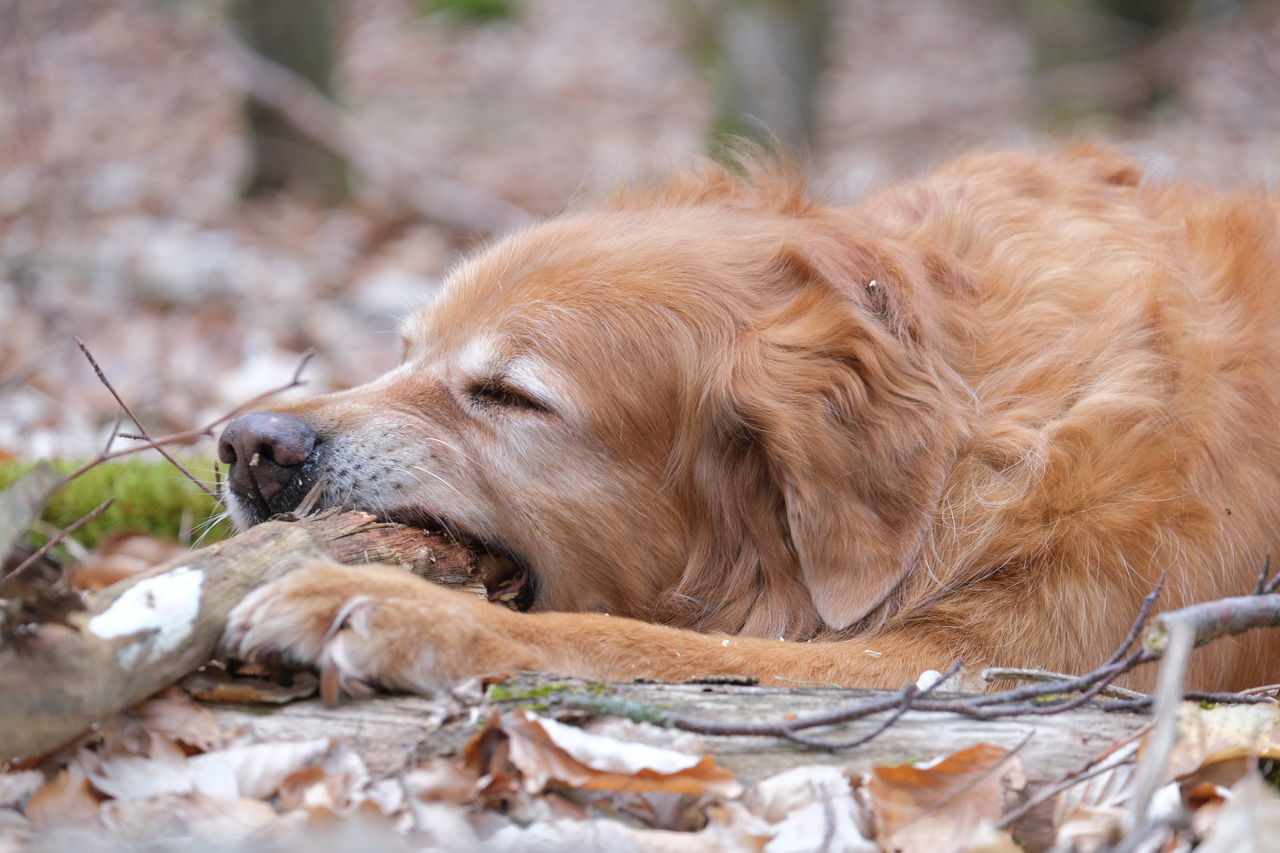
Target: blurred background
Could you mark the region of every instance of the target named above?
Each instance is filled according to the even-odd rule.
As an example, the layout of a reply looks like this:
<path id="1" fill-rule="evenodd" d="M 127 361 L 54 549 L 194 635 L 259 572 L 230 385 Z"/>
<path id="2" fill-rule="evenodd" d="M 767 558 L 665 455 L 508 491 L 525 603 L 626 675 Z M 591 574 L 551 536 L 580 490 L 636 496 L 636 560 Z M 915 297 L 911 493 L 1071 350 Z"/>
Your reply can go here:
<path id="1" fill-rule="evenodd" d="M 719 147 L 733 135 L 774 139 L 812 163 L 816 183 L 840 200 L 922 170 L 961 149 L 1090 137 L 1121 142 L 1157 175 L 1180 174 L 1216 184 L 1280 184 L 1280 3 L 1269 0 L 336 0 L 0 0 L 0 459 L 95 455 L 115 422 L 116 406 L 75 347 L 73 334 L 83 337 L 121 393 L 155 434 L 207 422 L 252 394 L 288 381 L 303 351 L 315 349 L 306 393 L 359 383 L 392 366 L 398 353 L 395 319 L 428 297 L 459 252 L 594 190 Z"/>

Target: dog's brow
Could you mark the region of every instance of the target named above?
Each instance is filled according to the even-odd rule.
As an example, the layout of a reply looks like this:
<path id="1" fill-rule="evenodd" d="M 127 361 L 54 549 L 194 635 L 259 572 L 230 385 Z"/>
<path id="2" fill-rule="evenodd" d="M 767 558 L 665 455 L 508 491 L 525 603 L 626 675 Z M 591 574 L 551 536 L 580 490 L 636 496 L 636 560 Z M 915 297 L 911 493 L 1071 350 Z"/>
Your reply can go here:
<path id="1" fill-rule="evenodd" d="M 512 360 L 503 367 L 502 374 L 505 380 L 515 387 L 524 391 L 535 399 L 542 401 L 563 414 L 567 401 L 560 385 L 549 372 L 546 365 L 540 361 L 529 357 L 520 357 Z"/>
<path id="2" fill-rule="evenodd" d="M 456 357 L 455 366 L 464 374 L 477 379 L 489 377 L 497 370 L 500 360 L 500 351 L 495 342 L 489 338 L 478 338 L 470 341 L 461 348 Z"/>

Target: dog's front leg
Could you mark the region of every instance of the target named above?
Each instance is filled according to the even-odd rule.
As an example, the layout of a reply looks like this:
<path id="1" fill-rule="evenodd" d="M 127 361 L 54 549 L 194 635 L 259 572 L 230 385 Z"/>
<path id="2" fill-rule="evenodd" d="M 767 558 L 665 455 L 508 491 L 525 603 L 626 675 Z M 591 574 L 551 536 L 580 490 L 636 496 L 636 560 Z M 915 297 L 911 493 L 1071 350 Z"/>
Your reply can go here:
<path id="1" fill-rule="evenodd" d="M 383 565 L 349 566 L 325 560 L 308 560 L 281 578 L 254 591 L 231 612 L 220 649 L 228 657 L 249 661 L 275 658 L 317 668 L 350 692 L 359 692 L 363 683 L 419 693 L 449 688 L 469 676 L 541 669 L 536 649 L 512 641 L 509 621 L 524 615 L 423 580 L 402 568 Z"/>
<path id="2" fill-rule="evenodd" d="M 468 677 L 538 670 L 614 682 L 642 678 L 671 681 L 726 674 L 754 677 L 765 683 L 788 684 L 805 681 L 867 687 L 899 687 L 926 669 L 942 669 L 951 661 L 950 652 L 929 640 L 894 634 L 863 643 L 800 643 L 694 632 L 595 613 L 518 613 L 423 580 L 402 569 L 388 566 L 349 566 L 314 560 L 254 592 L 232 611 L 222 642 L 224 653 L 244 660 L 277 655 L 295 663 L 318 666 L 331 696 L 338 685 L 353 693 L 369 683 L 418 693 L 447 688 Z"/>

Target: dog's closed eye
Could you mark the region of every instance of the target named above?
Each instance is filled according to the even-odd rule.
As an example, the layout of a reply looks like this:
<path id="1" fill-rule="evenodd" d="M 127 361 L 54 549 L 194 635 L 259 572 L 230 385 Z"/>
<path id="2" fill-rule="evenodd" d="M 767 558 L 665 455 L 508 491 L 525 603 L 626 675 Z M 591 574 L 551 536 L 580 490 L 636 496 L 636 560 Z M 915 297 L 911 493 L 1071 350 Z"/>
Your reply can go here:
<path id="1" fill-rule="evenodd" d="M 482 407 L 498 407 L 546 413 L 551 412 L 548 406 L 521 390 L 512 386 L 497 378 L 489 378 L 477 382 L 468 388 L 467 394 L 472 403 Z"/>

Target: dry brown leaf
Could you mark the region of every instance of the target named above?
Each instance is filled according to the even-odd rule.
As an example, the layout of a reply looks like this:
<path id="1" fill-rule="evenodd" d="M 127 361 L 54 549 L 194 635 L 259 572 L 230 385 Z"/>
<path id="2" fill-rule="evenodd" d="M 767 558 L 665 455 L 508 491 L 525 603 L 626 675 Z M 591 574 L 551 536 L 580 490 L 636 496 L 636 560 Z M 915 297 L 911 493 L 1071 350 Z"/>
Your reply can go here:
<path id="1" fill-rule="evenodd" d="M 757 782 L 742 800 L 744 805 L 771 825 L 772 838 L 765 849 L 769 851 L 796 850 L 826 850 L 832 853 L 874 853 L 880 849 L 869 837 L 872 831 L 872 816 L 856 799 L 848 777 L 836 767 L 814 765 L 791 769 Z"/>
<path id="2" fill-rule="evenodd" d="M 102 822 L 107 830 L 119 838 L 140 840 L 179 836 L 193 836 L 207 843 L 240 841 L 278 821 L 280 817 L 270 805 L 255 799 L 216 800 L 194 793 L 190 795 L 167 794 L 147 799 L 110 800 L 101 806 Z"/>
<path id="3" fill-rule="evenodd" d="M 223 799 L 234 799 L 236 795 L 234 780 L 226 777 L 215 779 L 209 774 L 197 775 L 188 763 L 186 753 L 173 741 L 153 732 L 149 749 L 142 755 L 117 755 L 101 761 L 96 771 L 90 773 L 90 779 L 97 790 L 110 797 L 125 800 L 144 800 L 168 794 L 185 794 L 198 789 Z"/>
<path id="4" fill-rule="evenodd" d="M 937 853 L 948 850 L 961 850 L 984 822 L 996 822 L 1003 811 L 1006 790 L 1018 791 L 1026 784 L 1020 761 L 1006 749 L 988 744 L 979 744 L 954 754 L 928 767 L 906 765 L 873 768 L 867 788 L 874 802 L 877 837 L 884 849 L 906 853 Z"/>
<path id="5" fill-rule="evenodd" d="M 545 850 L 635 851 L 639 853 L 720 853 L 724 848 L 709 841 L 699 834 L 678 833 L 633 829 L 618 821 L 607 819 L 576 820 L 572 819 L 538 820 L 527 825 L 510 824 L 489 836 L 481 849 L 506 851 Z"/>
<path id="6" fill-rule="evenodd" d="M 716 837 L 703 833 L 678 832 L 663 830 L 633 828 L 623 826 L 626 836 L 634 846 L 636 853 L 725 853 L 726 849 Z M 835 853 L 841 848 L 832 846 L 829 853 Z"/>
<path id="7" fill-rule="evenodd" d="M 701 834 L 717 841 L 723 850 L 763 852 L 774 834 L 773 827 L 761 817 L 753 813 L 739 800 L 724 802 L 713 802 L 706 809 L 708 824 Z"/>
<path id="8" fill-rule="evenodd" d="M 423 801 L 441 801 L 457 804 L 468 803 L 474 795 L 477 782 L 477 776 L 458 762 L 449 759 L 437 758 L 431 760 L 414 770 L 402 775 L 403 789 L 408 795 Z"/>
<path id="9" fill-rule="evenodd" d="M 191 757 L 186 761 L 195 777 L 207 781 L 224 777 L 229 772 L 239 796 L 263 799 L 274 795 L 287 777 L 301 768 L 324 759 L 333 747 L 330 739 L 314 739 L 306 741 L 258 744 L 228 748 Z"/>
<path id="10" fill-rule="evenodd" d="M 259 703 L 282 704 L 314 695 L 318 688 L 318 681 L 313 673 L 303 671 L 291 673 L 292 683 L 286 685 L 271 679 L 242 675 L 232 676 L 224 670 L 210 667 L 184 678 L 178 685 L 194 698 L 204 702 L 223 703 Z"/>
<path id="11" fill-rule="evenodd" d="M 1205 840 L 1197 849 L 1197 853 L 1261 853 L 1275 850 L 1277 841 L 1280 837 L 1280 795 L 1257 774 L 1253 773 L 1243 779 L 1223 806 L 1215 824 Z"/>
<path id="12" fill-rule="evenodd" d="M 330 740 L 323 739 L 301 742 L 270 743 L 228 748 L 188 757 L 174 744 L 164 747 L 166 740 L 153 734 L 153 747 L 148 755 L 120 755 L 102 761 L 98 771 L 91 776 L 93 786 L 103 793 L 120 800 L 144 800 L 168 794 L 182 795 L 199 794 L 215 801 L 230 802 L 246 797 L 262 799 L 274 795 L 289 776 L 302 768 L 324 760 L 331 752 Z"/>
<path id="13" fill-rule="evenodd" d="M 122 534 L 113 537 L 100 544 L 90 553 L 89 557 L 75 572 L 70 581 L 76 590 L 97 592 L 119 581 L 166 562 L 180 554 L 184 549 L 175 543 L 140 534 Z"/>
<path id="14" fill-rule="evenodd" d="M 44 783 L 44 775 L 37 771 L 20 771 L 18 772 L 0 774 L 0 808 L 18 804 L 41 787 Z"/>
<path id="15" fill-rule="evenodd" d="M 0 807 L 0 850 L 4 853 L 16 853 L 30 849 L 32 845 L 30 844 L 32 832 L 30 822 L 20 813 L 15 809 Z"/>
<path id="16" fill-rule="evenodd" d="M 964 853 L 1024 853 L 1025 848 L 1014 840 L 1013 836 L 1009 831 L 996 828 L 995 823 L 988 821 L 983 821 L 975 833 L 958 849 Z"/>
<path id="17" fill-rule="evenodd" d="M 86 777 L 73 770 L 62 770 L 56 778 L 31 794 L 22 811 L 35 827 L 39 828 L 56 824 L 65 824 L 96 820 L 98 816 L 99 801 Z"/>
<path id="18" fill-rule="evenodd" d="M 499 726 L 509 739 L 511 763 L 521 771 L 526 791 L 540 791 L 553 781 L 590 790 L 631 791 L 660 791 L 691 794 L 707 792 L 732 797 L 741 792 L 741 787 L 730 772 L 722 768 L 709 756 L 696 756 L 668 749 L 595 735 L 521 710 L 502 714 Z"/>
<path id="19" fill-rule="evenodd" d="M 124 755 L 147 755 L 154 733 L 150 732 L 134 717 L 127 713 L 120 713 L 109 718 L 102 723 L 97 734 L 97 745 L 92 738 L 83 740 L 77 757 L 86 772 L 92 772 L 105 757 Z"/>
<path id="20" fill-rule="evenodd" d="M 1118 841 L 1121 823 L 1126 813 L 1125 807 L 1132 793 L 1132 782 L 1135 766 L 1133 760 L 1139 745 L 1137 740 L 1132 740 L 1115 749 L 1097 762 L 1097 774 L 1062 791 L 1054 800 L 1053 824 L 1055 831 L 1055 844 L 1065 849 L 1096 850 Z"/>
<path id="21" fill-rule="evenodd" d="M 177 742 L 202 751 L 207 751 L 222 746 L 225 741 L 225 733 L 212 713 L 197 703 L 184 691 L 172 687 L 141 703 L 129 710 L 129 714 L 148 730 L 161 734 Z"/>
<path id="22" fill-rule="evenodd" d="M 279 808 L 284 812 L 300 809 L 309 812 L 312 818 L 331 816 L 353 804 L 358 807 L 361 794 L 369 780 L 363 761 L 354 750 L 339 745 L 329 750 L 319 763 L 307 765 L 292 772 L 280 783 L 276 795 Z M 381 811 L 374 807 L 373 811 L 381 817 Z"/>
<path id="23" fill-rule="evenodd" d="M 1280 704 L 1221 705 L 1207 708 L 1192 702 L 1183 702 L 1178 708 L 1178 741 L 1169 759 L 1165 781 L 1175 780 L 1194 772 L 1207 765 L 1242 757 L 1280 758 Z"/>

